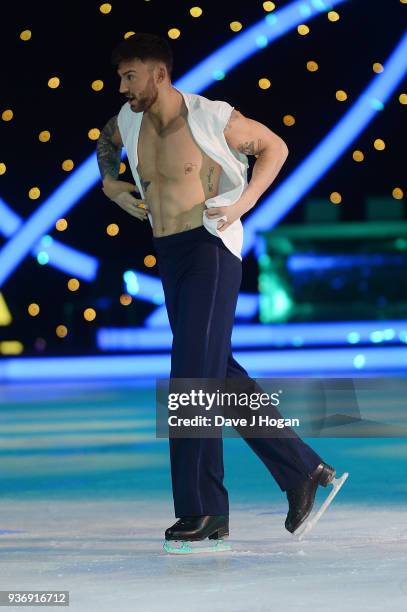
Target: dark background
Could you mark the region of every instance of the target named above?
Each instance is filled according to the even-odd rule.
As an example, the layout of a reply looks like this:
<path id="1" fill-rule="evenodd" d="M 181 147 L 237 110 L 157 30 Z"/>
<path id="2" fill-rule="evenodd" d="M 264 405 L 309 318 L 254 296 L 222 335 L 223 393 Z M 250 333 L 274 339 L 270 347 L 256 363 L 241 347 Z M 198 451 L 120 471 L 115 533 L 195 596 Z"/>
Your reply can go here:
<path id="1" fill-rule="evenodd" d="M 14 113 L 13 121 L 0 121 L 0 161 L 7 164 L 7 172 L 0 177 L 0 196 L 25 219 L 69 176 L 61 167 L 63 159 L 73 159 L 76 169 L 95 149 L 96 143 L 86 136 L 90 127 L 102 128 L 110 117 L 117 114 L 125 100 L 118 92 L 119 80 L 110 61 L 111 51 L 127 31 L 152 32 L 165 36 L 172 26 L 181 29 L 181 37 L 170 41 L 174 54 L 173 82 L 213 51 L 239 34 L 229 29 L 230 21 L 240 21 L 246 29 L 266 15 L 261 2 L 233 3 L 197 2 L 204 14 L 196 19 L 188 13 L 194 2 L 155 0 L 112 1 L 112 11 L 106 16 L 99 11 L 100 2 L 9 4 L 1 22 L 0 40 L 2 61 L 1 90 L 1 112 L 10 107 Z M 290 154 L 280 174 L 265 196 L 298 166 L 355 101 L 375 75 L 371 67 L 375 61 L 384 64 L 403 34 L 403 20 L 407 7 L 398 0 L 352 0 L 336 8 L 341 20 L 331 23 L 324 14 L 309 21 L 310 33 L 302 37 L 294 30 L 245 61 L 201 94 L 211 99 L 226 100 L 246 115 L 267 125 L 287 142 Z M 91 191 L 66 216 L 69 226 L 65 232 L 49 231 L 57 240 L 100 258 L 99 276 L 94 284 L 82 281 L 80 290 L 71 294 L 66 285 L 69 276 L 49 266 L 41 266 L 29 255 L 1 289 L 14 320 L 11 326 L 0 329 L 0 337 L 23 341 L 25 354 L 39 354 L 34 344 L 40 336 L 46 343 L 40 354 L 96 353 L 94 338 L 96 327 L 140 325 L 154 306 L 135 300 L 128 308 L 119 304 L 119 296 L 124 292 L 122 273 L 129 268 L 157 276 L 157 269 L 144 267 L 144 256 L 154 254 L 149 223 L 141 224 L 103 196 L 100 185 Z M 314 186 L 305 199 L 327 198 L 333 190 L 342 194 L 341 220 L 364 220 L 366 197 L 391 195 L 394 186 L 402 187 L 406 158 L 402 126 L 403 105 L 397 100 L 403 89 L 398 87 L 381 112 L 324 177 Z M 242 292 L 257 292 L 257 261 L 252 253 L 244 261 Z M 304 202 L 300 202 L 283 222 L 304 222 Z M 98 314 L 93 324 L 83 321 L 82 310 L 93 306 Z M 41 305 L 41 315 L 31 318 L 26 307 L 33 301 Z M 106 236 L 106 225 L 117 222 L 121 230 L 117 237 Z M 69 335 L 62 340 L 54 334 L 58 324 L 68 325 Z M 41 198 L 31 201 L 27 193 L 32 186 L 41 187 Z M 47 86 L 48 79 L 57 74 L 62 84 L 54 91 Z M 267 91 L 258 88 L 258 79 L 267 76 L 273 84 Z M 357 164 L 351 157 L 355 148 L 364 151 L 365 161 Z M 334 92 L 343 88 L 348 94 L 347 102 L 337 102 Z M 51 141 L 40 143 L 37 136 L 41 130 L 51 131 Z M 308 60 L 317 60 L 320 69 L 312 74 L 305 67 Z M 372 144 L 377 137 L 386 142 L 386 150 L 377 152 Z M 18 36 L 25 28 L 33 31 L 31 40 L 23 43 Z M 281 121 L 285 114 L 295 115 L 296 123 L 290 128 Z M 100 78 L 105 84 L 101 92 L 92 91 L 91 82 Z M 120 178 L 134 182 L 129 169 Z M 276 1 L 276 10 L 290 3 Z"/>

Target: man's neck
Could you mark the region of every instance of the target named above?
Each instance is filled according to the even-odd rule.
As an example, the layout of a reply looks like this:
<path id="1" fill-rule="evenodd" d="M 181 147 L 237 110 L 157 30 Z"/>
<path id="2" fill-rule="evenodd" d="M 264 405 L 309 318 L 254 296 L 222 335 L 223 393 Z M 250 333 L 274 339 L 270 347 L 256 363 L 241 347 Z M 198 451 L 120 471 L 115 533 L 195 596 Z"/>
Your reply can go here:
<path id="1" fill-rule="evenodd" d="M 158 132 L 162 131 L 177 118 L 184 113 L 184 107 L 185 105 L 183 96 L 176 88 L 172 87 L 168 91 L 162 92 L 160 96 L 146 113 Z"/>

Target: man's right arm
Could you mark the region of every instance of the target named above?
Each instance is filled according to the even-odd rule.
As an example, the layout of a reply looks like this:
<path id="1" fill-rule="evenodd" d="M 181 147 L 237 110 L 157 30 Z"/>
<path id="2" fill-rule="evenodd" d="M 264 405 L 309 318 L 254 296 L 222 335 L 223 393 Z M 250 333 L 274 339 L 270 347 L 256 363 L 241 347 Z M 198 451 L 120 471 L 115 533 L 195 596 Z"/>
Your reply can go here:
<path id="1" fill-rule="evenodd" d="M 103 185 L 111 179 L 116 180 L 118 179 L 121 159 L 121 151 L 123 144 L 117 122 L 117 116 L 113 116 L 106 124 L 102 130 L 98 140 L 96 149 L 98 166 L 103 180 Z"/>
<path id="2" fill-rule="evenodd" d="M 118 180 L 121 160 L 121 151 L 123 144 L 117 122 L 117 115 L 110 119 L 102 130 L 97 143 L 97 160 L 102 178 L 103 182 L 103 192 L 109 199 L 116 203 L 126 212 L 142 221 L 147 219 L 148 208 L 143 201 L 132 196 L 131 193 L 137 190 L 135 185 L 124 181 Z"/>

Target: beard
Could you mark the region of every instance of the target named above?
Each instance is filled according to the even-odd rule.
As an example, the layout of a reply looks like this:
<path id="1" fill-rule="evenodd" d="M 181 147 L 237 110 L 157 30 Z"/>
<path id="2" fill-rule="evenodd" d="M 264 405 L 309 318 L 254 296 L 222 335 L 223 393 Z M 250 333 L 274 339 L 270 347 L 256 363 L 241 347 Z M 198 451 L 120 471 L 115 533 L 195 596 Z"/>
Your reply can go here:
<path id="1" fill-rule="evenodd" d="M 135 112 L 146 112 L 154 104 L 158 97 L 158 90 L 155 84 L 152 76 L 151 76 L 144 90 L 138 97 L 133 99 L 129 101 L 131 109 Z"/>

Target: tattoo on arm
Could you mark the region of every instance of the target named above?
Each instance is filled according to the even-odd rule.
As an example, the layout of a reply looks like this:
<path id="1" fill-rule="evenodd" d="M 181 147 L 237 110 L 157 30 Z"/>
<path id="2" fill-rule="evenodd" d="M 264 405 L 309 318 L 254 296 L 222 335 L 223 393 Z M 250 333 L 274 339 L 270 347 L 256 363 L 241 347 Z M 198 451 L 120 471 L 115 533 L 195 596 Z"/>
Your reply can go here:
<path id="1" fill-rule="evenodd" d="M 256 145 L 254 140 L 250 141 L 247 141 L 238 145 L 238 150 L 242 153 L 248 155 L 257 155 L 261 152 L 262 148 L 262 140 L 258 138 L 257 144 L 258 145 Z"/>
<path id="2" fill-rule="evenodd" d="M 208 186 L 209 192 L 212 192 L 213 190 L 213 180 L 214 170 L 215 168 L 211 166 L 209 169 L 208 174 Z"/>
<path id="3" fill-rule="evenodd" d="M 121 156 L 121 146 L 118 146 L 113 143 L 112 138 L 113 134 L 117 131 L 117 116 L 110 119 L 102 130 L 99 138 L 97 142 L 96 153 L 97 151 L 97 160 L 100 172 L 103 179 L 108 175 L 112 176 L 113 178 L 117 179 L 119 175 Z"/>

